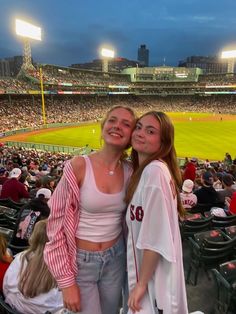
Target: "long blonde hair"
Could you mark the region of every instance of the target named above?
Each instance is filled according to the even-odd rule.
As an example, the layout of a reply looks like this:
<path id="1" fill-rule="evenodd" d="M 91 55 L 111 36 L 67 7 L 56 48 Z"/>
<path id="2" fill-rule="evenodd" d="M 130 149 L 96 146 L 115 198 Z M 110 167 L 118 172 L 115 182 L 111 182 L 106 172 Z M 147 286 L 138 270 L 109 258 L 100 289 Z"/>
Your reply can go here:
<path id="1" fill-rule="evenodd" d="M 49 271 L 47 266 L 44 261 L 43 254 L 44 249 L 45 245 L 48 240 L 46 229 L 47 220 L 42 220 L 36 223 L 32 234 L 29 240 L 29 248 L 23 255 L 21 261 L 21 267 L 20 272 L 19 283 L 18 287 L 20 291 L 25 297 L 32 298 L 38 296 L 39 294 L 49 292 L 53 288 L 57 286 L 56 282 Z"/>
<path id="2" fill-rule="evenodd" d="M 138 121 L 145 116 L 151 115 L 157 119 L 160 124 L 161 135 L 161 145 L 159 150 L 146 159 L 143 163 L 139 165 L 138 160 L 138 154 L 133 148 L 131 154 L 131 158 L 133 165 L 134 171 L 132 176 L 127 190 L 126 199 L 125 199 L 127 204 L 130 202 L 137 187 L 141 176 L 144 169 L 151 161 L 156 160 L 161 160 L 165 162 L 169 170 L 174 182 L 177 195 L 177 207 L 179 215 L 184 215 L 184 209 L 181 202 L 179 191 L 182 185 L 182 179 L 180 170 L 177 161 L 176 153 L 174 145 L 174 127 L 170 119 L 165 113 L 161 112 L 154 111 L 150 111 L 141 116 Z"/>

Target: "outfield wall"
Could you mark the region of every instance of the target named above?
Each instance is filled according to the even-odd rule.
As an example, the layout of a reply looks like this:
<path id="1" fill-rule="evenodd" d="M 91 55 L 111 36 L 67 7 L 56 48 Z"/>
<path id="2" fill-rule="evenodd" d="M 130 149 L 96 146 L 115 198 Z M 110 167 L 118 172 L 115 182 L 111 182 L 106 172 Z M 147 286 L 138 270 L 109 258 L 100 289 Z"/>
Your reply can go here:
<path id="1" fill-rule="evenodd" d="M 34 149 L 52 152 L 61 152 L 70 154 L 77 153 L 84 148 L 67 146 L 56 145 L 52 145 L 40 143 L 26 142 L 11 141 L 7 141 L 5 144 L 10 147 L 23 147 L 29 149 Z"/>

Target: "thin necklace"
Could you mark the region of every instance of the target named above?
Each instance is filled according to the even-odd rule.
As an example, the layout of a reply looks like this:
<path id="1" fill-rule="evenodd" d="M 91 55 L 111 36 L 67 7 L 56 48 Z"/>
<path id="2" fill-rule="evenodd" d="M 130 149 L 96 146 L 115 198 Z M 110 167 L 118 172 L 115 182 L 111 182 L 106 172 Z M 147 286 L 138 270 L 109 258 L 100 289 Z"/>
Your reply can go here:
<path id="1" fill-rule="evenodd" d="M 120 159 L 113 170 L 112 169 L 108 169 L 108 174 L 109 176 L 113 176 L 116 170 L 121 163 L 120 161 Z"/>

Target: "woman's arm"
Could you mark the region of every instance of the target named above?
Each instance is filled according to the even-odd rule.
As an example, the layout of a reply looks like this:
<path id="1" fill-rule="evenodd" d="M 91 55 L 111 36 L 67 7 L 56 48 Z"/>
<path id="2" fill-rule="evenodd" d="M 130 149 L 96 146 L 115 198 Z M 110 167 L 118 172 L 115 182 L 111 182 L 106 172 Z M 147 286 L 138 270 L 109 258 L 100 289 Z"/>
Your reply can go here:
<path id="1" fill-rule="evenodd" d="M 78 220 L 79 189 L 77 179 L 75 176 L 71 162 L 66 165 L 64 169 L 64 173 L 48 204 L 51 211 L 48 219 L 47 230 L 49 241 L 46 245 L 44 253 L 44 257 L 49 269 L 57 281 L 59 287 L 62 291 L 64 304 L 65 308 L 75 312 L 80 311 L 80 291 L 76 281 L 77 266 L 76 265 L 76 249 L 75 236 Z"/>
<path id="2" fill-rule="evenodd" d="M 128 301 L 128 305 L 129 307 L 133 312 L 138 311 L 141 309 L 140 302 L 142 299 L 147 289 L 148 283 L 149 281 L 152 277 L 155 270 L 156 269 L 159 258 L 159 254 L 155 252 L 150 250 L 144 249 L 143 254 L 143 256 L 140 270 L 138 283 L 137 283 L 135 287 L 131 292 Z"/>

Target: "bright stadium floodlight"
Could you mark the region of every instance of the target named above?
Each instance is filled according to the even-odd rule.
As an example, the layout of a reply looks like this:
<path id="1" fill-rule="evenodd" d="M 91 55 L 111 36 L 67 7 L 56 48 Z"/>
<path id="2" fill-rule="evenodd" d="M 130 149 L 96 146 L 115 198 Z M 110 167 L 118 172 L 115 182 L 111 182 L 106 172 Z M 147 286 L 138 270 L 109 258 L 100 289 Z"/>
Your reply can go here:
<path id="1" fill-rule="evenodd" d="M 109 49 L 105 48 L 102 48 L 101 51 L 101 55 L 106 58 L 114 58 L 114 50 Z"/>
<path id="2" fill-rule="evenodd" d="M 236 58 L 236 50 L 231 50 L 229 51 L 222 51 L 221 58 L 226 59 L 232 58 Z"/>
<path id="3" fill-rule="evenodd" d="M 227 72 L 230 73 L 234 73 L 234 69 L 236 54 L 236 50 L 224 50 L 226 51 L 222 51 L 221 58 L 223 59 L 227 59 Z"/>
<path id="4" fill-rule="evenodd" d="M 103 72 L 108 72 L 108 63 L 109 59 L 115 58 L 114 57 L 115 53 L 114 50 L 106 48 L 101 48 L 102 64 L 102 68 Z"/>
<path id="5" fill-rule="evenodd" d="M 15 22 L 16 30 L 16 34 L 25 38 L 28 38 L 41 41 L 41 28 L 29 23 L 22 20 L 16 19 Z"/>
<path id="6" fill-rule="evenodd" d="M 32 63 L 31 52 L 30 40 L 32 39 L 34 40 L 41 41 L 41 28 L 22 20 L 16 18 L 15 22 L 15 26 L 16 34 L 21 37 L 23 38 L 24 47 L 23 48 L 23 63 L 21 69 L 23 71 L 31 70 L 35 70 L 35 69 Z"/>
<path id="7" fill-rule="evenodd" d="M 23 76 L 25 76 L 25 72 L 31 71 L 35 72 L 36 70 L 33 65 L 32 62 L 31 53 L 30 40 L 34 40 L 41 41 L 41 28 L 22 20 L 16 18 L 15 22 L 15 26 L 16 34 L 21 37 L 23 38 L 24 45 L 23 52 L 23 63 L 21 67 L 21 69 L 18 75 L 20 76 L 22 72 Z M 41 66 L 39 70 L 40 78 L 41 93 L 42 101 L 42 115 L 43 123 L 45 126 L 46 122 L 45 103 L 44 99 L 43 80 L 43 75 Z"/>

